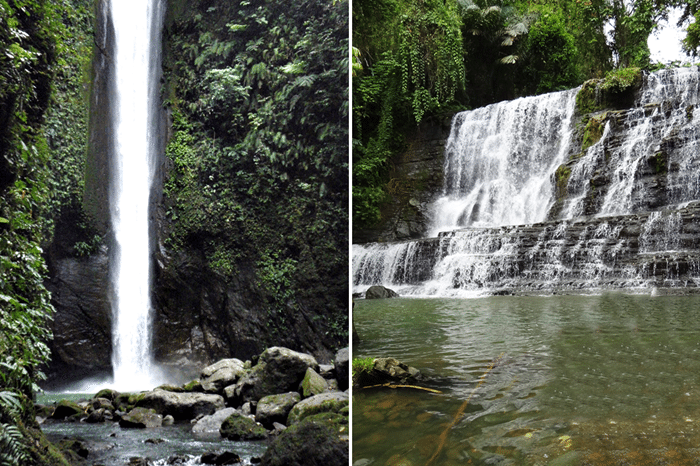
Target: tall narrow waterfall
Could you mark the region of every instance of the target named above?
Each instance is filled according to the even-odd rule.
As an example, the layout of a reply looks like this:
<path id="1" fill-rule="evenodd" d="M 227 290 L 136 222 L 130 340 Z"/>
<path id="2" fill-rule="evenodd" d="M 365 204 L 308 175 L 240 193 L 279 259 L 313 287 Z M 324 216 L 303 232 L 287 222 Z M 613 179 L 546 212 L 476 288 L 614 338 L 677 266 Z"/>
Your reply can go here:
<path id="1" fill-rule="evenodd" d="M 158 378 L 151 349 L 151 332 L 152 324 L 150 292 L 151 276 L 151 246 L 149 216 L 149 208 L 154 172 L 155 151 L 158 146 L 158 127 L 155 113 L 158 103 L 158 72 L 160 65 L 160 36 L 162 20 L 162 8 L 160 0 L 111 0 L 111 15 L 114 25 L 116 54 L 114 58 L 115 88 L 113 167 L 111 194 L 111 216 L 116 245 L 112 266 L 113 294 L 113 354 L 114 386 L 119 389 L 151 389 Z"/>
<path id="2" fill-rule="evenodd" d="M 444 191 L 435 195 L 428 238 L 403 243 L 353 245 L 353 273 L 356 292 L 379 283 L 406 295 L 469 296 L 475 293 L 659 287 L 700 287 L 700 111 L 700 71 L 697 67 L 664 70 L 644 75 L 643 83 L 629 109 L 608 109 L 587 115 L 577 115 L 574 108 L 577 89 L 500 103 L 455 115 L 445 148 Z M 598 138 L 582 144 L 591 122 L 599 124 Z"/>

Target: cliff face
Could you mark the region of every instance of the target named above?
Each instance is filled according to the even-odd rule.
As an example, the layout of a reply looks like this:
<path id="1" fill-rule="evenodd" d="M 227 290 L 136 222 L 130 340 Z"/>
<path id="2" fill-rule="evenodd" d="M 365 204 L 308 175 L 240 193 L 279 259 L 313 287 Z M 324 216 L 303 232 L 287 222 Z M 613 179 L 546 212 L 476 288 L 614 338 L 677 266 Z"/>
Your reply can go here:
<path id="1" fill-rule="evenodd" d="M 430 118 L 423 122 L 407 138 L 407 149 L 394 158 L 388 186 L 389 201 L 382 207 L 382 221 L 371 228 L 353 230 L 352 243 L 399 241 L 424 237 L 427 233 L 431 219 L 430 206 L 442 190 L 444 176 L 443 171 L 445 146 L 450 130 L 449 118 Z"/>
<path id="2" fill-rule="evenodd" d="M 272 2 L 183 1 L 169 0 L 163 38 L 162 108 L 169 125 L 161 133 L 167 144 L 157 165 L 156 184 L 152 194 L 153 348 L 157 362 L 186 369 L 222 357 L 248 358 L 275 344 L 311 353 L 324 362 L 348 342 L 348 303 L 347 68 L 347 3 L 316 2 L 295 6 Z M 51 290 L 55 309 L 50 377 L 77 377 L 96 372 L 109 372 L 111 363 L 111 293 L 109 261 L 113 233 L 109 222 L 111 120 L 110 71 L 113 35 L 104 2 L 97 2 L 90 106 L 90 126 L 82 206 L 62 210 L 56 219 L 56 235 L 48 250 Z"/>
<path id="3" fill-rule="evenodd" d="M 700 245 L 697 241 L 699 188 L 697 150 L 700 138 L 693 112 L 700 101 L 700 70 L 678 69 L 643 75 L 620 99 L 585 105 L 580 91 L 575 112 L 556 114 L 575 94 L 554 94 L 498 104 L 456 116 L 445 151 L 445 187 L 420 214 L 433 220 L 430 232 L 439 237 L 397 243 L 354 246 L 354 284 L 360 287 L 381 283 L 409 293 L 453 295 L 465 291 L 519 292 L 641 287 L 696 288 L 700 282 Z M 396 231 L 390 227 L 376 234 L 376 238 L 388 237 Z M 584 114 L 580 108 L 597 107 Z"/>

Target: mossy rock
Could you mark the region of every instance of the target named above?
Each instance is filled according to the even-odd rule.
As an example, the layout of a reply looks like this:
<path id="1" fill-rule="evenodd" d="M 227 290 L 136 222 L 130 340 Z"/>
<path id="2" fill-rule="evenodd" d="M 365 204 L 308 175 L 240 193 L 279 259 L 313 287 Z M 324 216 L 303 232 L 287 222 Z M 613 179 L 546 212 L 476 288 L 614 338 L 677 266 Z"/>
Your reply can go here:
<path id="1" fill-rule="evenodd" d="M 567 188 L 568 184 L 571 174 L 571 168 L 566 165 L 560 165 L 557 169 L 555 173 L 556 185 L 556 198 L 561 199 L 567 195 Z"/>
<path id="2" fill-rule="evenodd" d="M 292 409 L 287 419 L 287 425 L 290 426 L 310 416 L 322 413 L 340 413 L 343 409 L 349 405 L 349 401 L 345 393 L 335 392 L 333 393 L 325 393 L 308 398 L 295 405 Z"/>
<path id="3" fill-rule="evenodd" d="M 261 459 L 261 466 L 280 466 L 295 465 L 316 466 L 346 466 L 349 462 L 349 447 L 347 442 L 339 438 L 337 428 L 343 424 L 338 418 L 337 414 L 324 413 L 309 417 L 285 430 L 268 448 Z"/>
<path id="4" fill-rule="evenodd" d="M 92 398 L 105 398 L 113 402 L 117 399 L 116 398 L 120 395 L 120 393 L 114 390 L 110 389 L 102 389 Z"/>
<path id="5" fill-rule="evenodd" d="M 64 419 L 85 414 L 84 409 L 76 403 L 68 400 L 62 399 L 57 404 L 52 415 L 52 418 L 57 419 Z"/>
<path id="6" fill-rule="evenodd" d="M 582 145 L 582 150 L 583 152 L 601 140 L 605 127 L 605 123 L 607 119 L 607 113 L 604 113 L 598 116 L 589 118 L 584 130 Z"/>
<path id="7" fill-rule="evenodd" d="M 262 440 L 268 438 L 268 432 L 264 427 L 258 424 L 253 420 L 239 413 L 234 413 L 223 422 L 220 429 L 221 436 L 229 440 L 237 441 L 240 440 Z"/>
<path id="8" fill-rule="evenodd" d="M 647 162 L 656 174 L 664 174 L 668 172 L 668 156 L 665 152 L 661 151 L 656 153 L 652 156 L 647 159 Z"/>
<path id="9" fill-rule="evenodd" d="M 181 391 L 186 392 L 202 392 L 204 391 L 200 380 L 192 380 L 192 381 L 182 386 Z"/>

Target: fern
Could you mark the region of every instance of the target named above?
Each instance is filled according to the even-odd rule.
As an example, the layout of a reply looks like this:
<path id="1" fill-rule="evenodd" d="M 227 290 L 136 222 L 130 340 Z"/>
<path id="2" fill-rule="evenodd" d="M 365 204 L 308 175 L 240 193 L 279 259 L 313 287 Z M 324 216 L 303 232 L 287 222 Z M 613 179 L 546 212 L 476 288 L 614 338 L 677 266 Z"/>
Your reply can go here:
<path id="1" fill-rule="evenodd" d="M 14 425 L 0 423 L 0 466 L 15 466 L 28 463 L 30 459 L 23 442 L 23 437 L 19 429 Z"/>

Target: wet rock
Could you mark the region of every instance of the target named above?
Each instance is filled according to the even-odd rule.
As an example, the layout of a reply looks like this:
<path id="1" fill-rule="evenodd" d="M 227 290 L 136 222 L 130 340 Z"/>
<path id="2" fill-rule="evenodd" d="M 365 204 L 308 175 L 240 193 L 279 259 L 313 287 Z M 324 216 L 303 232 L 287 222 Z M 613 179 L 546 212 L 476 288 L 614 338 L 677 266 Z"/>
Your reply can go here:
<path id="1" fill-rule="evenodd" d="M 214 414 L 201 417 L 194 425 L 191 431 L 196 434 L 214 434 L 218 437 L 223 422 L 233 414 L 237 412 L 237 410 L 233 408 L 225 408 L 214 413 Z"/>
<path id="2" fill-rule="evenodd" d="M 76 403 L 64 399 L 59 401 L 55 408 L 51 417 L 55 419 L 64 419 L 72 416 L 85 414 L 83 408 Z"/>
<path id="3" fill-rule="evenodd" d="M 369 287 L 365 294 L 365 299 L 383 299 L 396 297 L 400 296 L 396 292 L 383 286 L 377 285 Z"/>
<path id="4" fill-rule="evenodd" d="M 238 464 L 242 461 L 239 455 L 233 452 L 229 451 L 225 451 L 221 452 L 215 452 L 205 453 L 201 458 L 201 464 L 222 465 L 233 465 Z"/>
<path id="5" fill-rule="evenodd" d="M 318 369 L 318 363 L 313 356 L 301 353 L 283 347 L 273 347 L 266 350 L 261 354 L 258 364 L 249 371 L 236 385 L 235 396 L 241 403 L 248 401 L 256 401 L 265 396 L 296 390 L 305 375 L 308 368 Z"/>
<path id="6" fill-rule="evenodd" d="M 223 359 L 214 364 L 207 367 L 201 372 L 201 382 L 203 390 L 210 393 L 221 393 L 225 387 L 235 384 L 246 372 L 244 363 L 238 359 Z"/>
<path id="7" fill-rule="evenodd" d="M 306 398 L 311 396 L 320 394 L 326 392 L 328 388 L 328 384 L 326 380 L 317 373 L 317 372 L 310 368 L 308 368 L 304 378 L 301 385 L 302 396 Z"/>
<path id="8" fill-rule="evenodd" d="M 286 466 L 293 465 L 316 466 L 347 466 L 349 462 L 348 444 L 340 439 L 333 428 L 310 419 L 306 419 L 288 428 L 278 437 L 274 440 L 261 459 L 262 466 Z"/>
<path id="9" fill-rule="evenodd" d="M 87 458 L 89 455 L 89 450 L 87 445 L 84 441 L 77 439 L 62 439 L 58 444 L 59 449 L 63 451 L 70 451 L 74 453 L 78 456 L 82 458 Z"/>
<path id="10" fill-rule="evenodd" d="M 336 378 L 338 382 L 338 386 L 340 390 L 346 390 L 349 386 L 350 363 L 349 348 L 343 348 L 337 352 L 334 360 L 335 372 Z"/>
<path id="11" fill-rule="evenodd" d="M 316 395 L 301 401 L 294 406 L 290 412 L 287 421 L 287 425 L 290 426 L 310 415 L 327 412 L 338 413 L 347 408 L 349 404 L 349 398 L 347 393 L 343 392 L 334 392 Z"/>
<path id="12" fill-rule="evenodd" d="M 138 407 L 125 414 L 119 422 L 120 427 L 125 428 L 153 428 L 161 426 L 163 418 L 161 414 L 157 414 L 153 409 Z"/>
<path id="13" fill-rule="evenodd" d="M 138 457 L 131 457 L 126 464 L 130 466 L 152 466 L 153 464 L 150 458 Z"/>
<path id="14" fill-rule="evenodd" d="M 266 439 L 268 434 L 265 428 L 254 421 L 254 420 L 239 413 L 234 413 L 225 420 L 222 424 L 220 431 L 221 436 L 229 440 L 237 441 L 240 440 L 259 440 Z"/>
<path id="15" fill-rule="evenodd" d="M 92 411 L 85 419 L 85 423 L 100 423 L 104 422 L 109 419 L 111 420 L 112 418 L 111 412 L 104 409 L 105 408 L 101 408 Z"/>
<path id="16" fill-rule="evenodd" d="M 165 442 L 165 440 L 161 438 L 149 438 L 144 441 L 144 443 L 148 444 L 157 445 Z"/>
<path id="17" fill-rule="evenodd" d="M 270 395 L 263 398 L 257 403 L 255 419 L 264 426 L 268 428 L 272 427 L 275 422 L 285 423 L 292 408 L 302 399 L 298 392 L 288 392 L 290 393 L 275 395 Z"/>
<path id="18" fill-rule="evenodd" d="M 136 405 L 140 407 L 150 408 L 163 415 L 171 415 L 176 420 L 188 420 L 193 419 L 201 414 L 208 415 L 212 414 L 216 411 L 224 408 L 224 399 L 219 395 L 199 393 L 177 393 L 156 389 L 155 391 L 147 392 L 141 396 Z"/>

